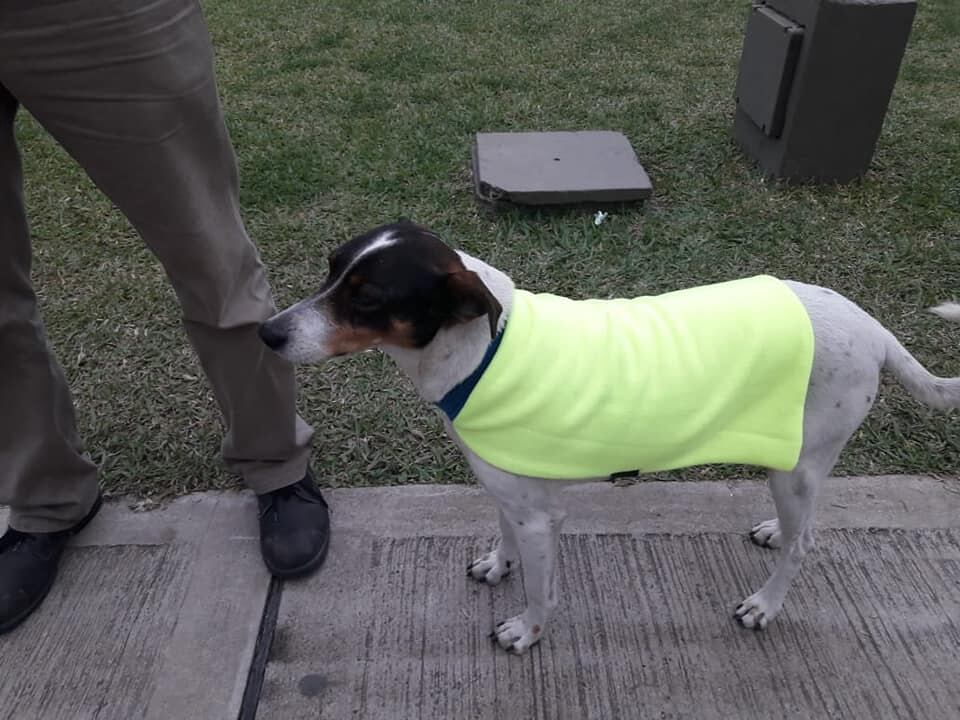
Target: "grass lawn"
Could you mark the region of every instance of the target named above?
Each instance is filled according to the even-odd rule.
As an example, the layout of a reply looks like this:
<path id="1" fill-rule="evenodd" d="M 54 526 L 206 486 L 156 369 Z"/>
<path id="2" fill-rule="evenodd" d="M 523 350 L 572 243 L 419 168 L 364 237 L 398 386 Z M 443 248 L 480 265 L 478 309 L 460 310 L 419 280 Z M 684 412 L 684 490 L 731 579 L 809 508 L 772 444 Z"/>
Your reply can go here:
<path id="1" fill-rule="evenodd" d="M 885 322 L 934 373 L 960 375 L 960 329 L 923 312 L 925 307 L 960 295 L 960 9 L 956 0 L 925 0 L 921 4 L 872 168 L 862 181 L 843 187 L 780 187 L 764 182 L 731 142 L 732 95 L 748 6 L 747 0 L 686 0 L 667 4 L 613 1 L 536 3 L 388 0 L 207 0 L 204 4 L 216 47 L 220 88 L 241 168 L 242 200 L 249 231 L 262 250 L 280 305 L 298 299 L 318 286 L 329 249 L 367 227 L 405 215 L 436 228 L 452 242 L 506 270 L 524 287 L 579 297 L 645 294 L 762 272 L 832 286 Z M 36 254 L 34 271 L 51 337 L 73 386 L 81 428 L 109 491 L 159 496 L 233 484 L 219 464 L 220 423 L 212 397 L 179 326 L 173 295 L 155 262 L 128 226 L 61 150 L 24 113 L 19 126 Z M 317 470 L 330 485 L 467 481 L 467 471 L 431 408 L 422 405 L 388 359 L 373 353 L 300 371 L 303 415 L 316 426 Z M 472 197 L 469 144 L 475 131 L 616 129 L 627 134 L 654 182 L 654 199 L 645 207 L 622 209 L 597 228 L 588 212 L 489 212 Z M 837 473 L 957 473 L 960 463 L 959 417 L 928 412 L 890 385 L 841 461 Z M 715 479 L 744 474 L 740 468 L 716 468 L 683 475 Z"/>

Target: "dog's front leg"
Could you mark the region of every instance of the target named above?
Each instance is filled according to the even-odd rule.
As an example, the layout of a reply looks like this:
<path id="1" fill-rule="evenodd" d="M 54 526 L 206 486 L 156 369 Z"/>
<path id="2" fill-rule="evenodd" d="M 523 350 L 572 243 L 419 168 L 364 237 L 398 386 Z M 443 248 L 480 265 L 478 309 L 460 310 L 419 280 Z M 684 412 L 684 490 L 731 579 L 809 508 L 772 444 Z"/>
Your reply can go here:
<path id="1" fill-rule="evenodd" d="M 501 535 L 499 542 L 490 552 L 478 558 L 468 565 L 467 574 L 475 580 L 485 582 L 490 585 L 496 585 L 514 569 L 519 565 L 519 556 L 516 538 L 513 527 L 507 519 L 501 507 L 499 512 Z"/>
<path id="2" fill-rule="evenodd" d="M 560 532 L 566 514 L 558 498 L 560 481 L 540 479 L 516 475 L 499 469 L 482 460 L 466 446 L 462 446 L 466 457 L 479 482 L 498 502 L 503 536 L 499 549 L 509 550 L 512 538 L 521 563 L 527 606 L 523 613 L 498 624 L 492 634 L 502 647 L 519 654 L 540 640 L 544 633 L 550 616 L 557 605 L 556 582 L 556 563 Z"/>
<path id="3" fill-rule="evenodd" d="M 557 508 L 546 509 L 521 507 L 504 509 L 507 521 L 513 526 L 521 559 L 527 605 L 524 612 L 497 624 L 494 634 L 500 646 L 519 655 L 541 639 L 551 615 L 557 606 L 556 581 L 557 552 L 564 513 Z"/>

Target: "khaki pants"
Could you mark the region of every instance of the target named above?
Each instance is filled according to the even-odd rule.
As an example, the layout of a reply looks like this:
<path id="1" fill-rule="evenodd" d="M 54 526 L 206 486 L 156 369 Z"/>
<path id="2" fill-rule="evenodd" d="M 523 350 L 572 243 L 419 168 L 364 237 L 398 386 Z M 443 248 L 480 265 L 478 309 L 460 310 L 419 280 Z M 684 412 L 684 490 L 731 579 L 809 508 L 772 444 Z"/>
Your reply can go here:
<path id="1" fill-rule="evenodd" d="M 97 493 L 96 468 L 82 448 L 63 372 L 49 349 L 30 279 L 31 249 L 23 202 L 21 167 L 13 131 L 15 114 L 21 103 L 87 172 L 94 182 L 126 215 L 163 266 L 181 303 L 184 326 L 212 385 L 227 428 L 222 450 L 227 464 L 256 492 L 267 492 L 299 480 L 305 473 L 312 430 L 296 413 L 293 367 L 268 351 L 256 335 L 257 325 L 275 310 L 258 252 L 244 231 L 239 211 L 236 164 L 217 95 L 209 36 L 197 0 L 0 0 L 0 504 L 11 505 L 10 524 L 21 531 L 44 532 L 68 528 L 89 510 Z"/>

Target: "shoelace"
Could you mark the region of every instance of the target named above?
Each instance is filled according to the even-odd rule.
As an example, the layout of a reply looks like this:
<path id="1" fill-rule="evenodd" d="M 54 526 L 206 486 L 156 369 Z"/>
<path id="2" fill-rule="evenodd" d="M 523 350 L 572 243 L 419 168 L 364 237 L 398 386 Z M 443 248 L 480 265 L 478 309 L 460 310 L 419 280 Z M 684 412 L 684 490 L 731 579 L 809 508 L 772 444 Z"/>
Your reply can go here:
<path id="1" fill-rule="evenodd" d="M 68 531 L 64 532 L 44 533 L 37 534 L 18 531 L 11 528 L 0 538 L 0 554 L 16 551 L 21 548 L 27 549 L 39 558 L 48 559 L 62 551 L 67 539 L 71 533 Z"/>
<path id="2" fill-rule="evenodd" d="M 0 554 L 9 551 L 16 550 L 22 544 L 34 539 L 32 535 L 18 531 L 10 527 L 0 539 Z"/>
<path id="3" fill-rule="evenodd" d="M 303 497 L 302 492 L 298 492 L 300 482 L 275 490 L 267 494 L 267 500 L 260 512 L 260 517 L 265 517 L 270 511 L 275 509 L 279 501 L 288 501 L 295 495 Z"/>
<path id="4" fill-rule="evenodd" d="M 278 501 L 288 501 L 295 496 L 307 502 L 316 503 L 320 503 L 326 506 L 326 503 L 322 496 L 318 497 L 312 493 L 308 488 L 303 487 L 303 481 L 300 481 L 266 494 L 266 501 L 261 509 L 259 514 L 261 518 L 265 517 L 271 510 L 275 510 Z"/>

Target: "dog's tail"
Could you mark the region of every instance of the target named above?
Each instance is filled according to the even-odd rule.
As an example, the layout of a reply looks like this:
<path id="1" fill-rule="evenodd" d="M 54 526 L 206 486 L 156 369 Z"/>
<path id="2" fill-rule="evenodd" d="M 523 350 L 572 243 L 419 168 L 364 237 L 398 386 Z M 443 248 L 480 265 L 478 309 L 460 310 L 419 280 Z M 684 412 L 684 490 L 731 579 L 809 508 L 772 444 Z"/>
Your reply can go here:
<path id="1" fill-rule="evenodd" d="M 884 367 L 894 375 L 914 398 L 920 402 L 936 409 L 945 410 L 960 408 L 960 377 L 943 378 L 933 375 L 914 358 L 892 334 L 888 332 L 888 340 Z M 960 323 L 960 303 L 945 303 L 930 309 L 930 312 L 950 321 Z"/>
<path id="2" fill-rule="evenodd" d="M 960 323 L 960 304 L 951 302 L 948 302 L 929 309 L 930 312 L 950 321 Z"/>

